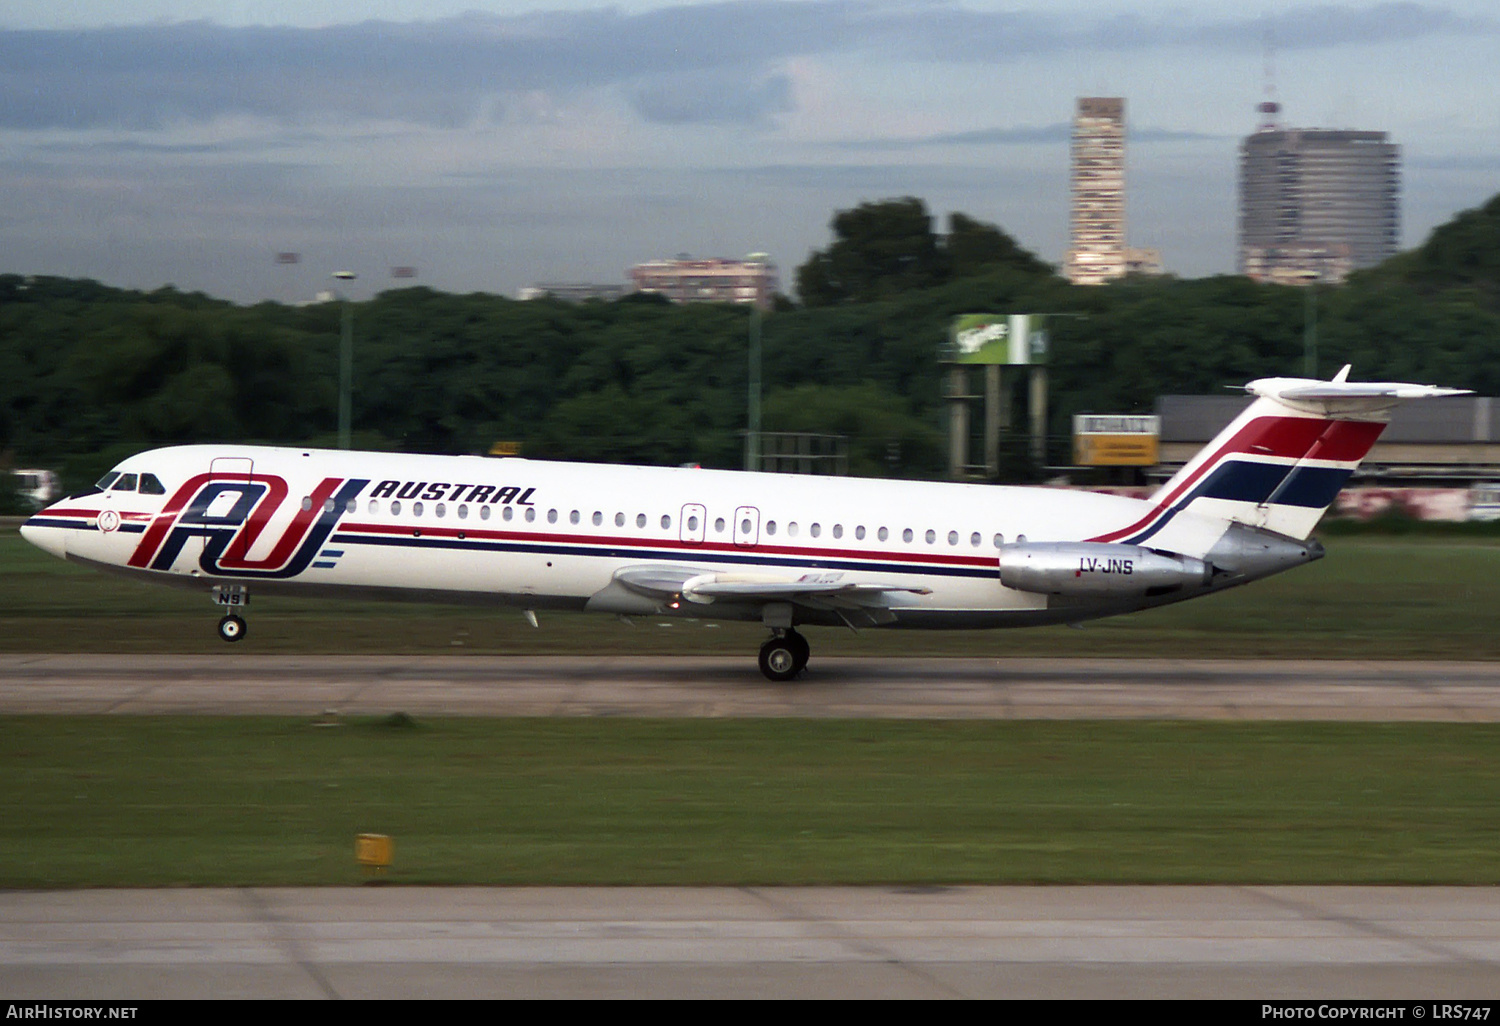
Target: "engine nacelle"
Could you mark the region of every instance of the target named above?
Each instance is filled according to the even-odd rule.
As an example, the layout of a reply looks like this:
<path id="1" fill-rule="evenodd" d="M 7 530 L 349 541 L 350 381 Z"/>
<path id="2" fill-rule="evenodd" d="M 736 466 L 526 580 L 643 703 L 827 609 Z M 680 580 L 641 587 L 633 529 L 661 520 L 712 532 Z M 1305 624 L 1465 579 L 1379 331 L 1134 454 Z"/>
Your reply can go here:
<path id="1" fill-rule="evenodd" d="M 1212 567 L 1199 559 L 1132 545 L 1078 542 L 1029 542 L 1002 545 L 999 558 L 999 575 L 1003 585 L 1020 591 L 1065 596 L 1153 596 L 1206 585 L 1212 574 Z"/>

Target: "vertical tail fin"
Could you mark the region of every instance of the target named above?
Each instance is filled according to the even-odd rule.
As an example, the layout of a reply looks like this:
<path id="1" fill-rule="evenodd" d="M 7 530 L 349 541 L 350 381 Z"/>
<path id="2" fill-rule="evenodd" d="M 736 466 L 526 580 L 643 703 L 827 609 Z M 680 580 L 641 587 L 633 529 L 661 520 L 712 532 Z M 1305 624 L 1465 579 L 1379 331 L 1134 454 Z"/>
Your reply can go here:
<path id="1" fill-rule="evenodd" d="M 1383 431 L 1392 409 L 1404 400 L 1466 394 L 1468 390 L 1389 382 L 1348 382 L 1348 365 L 1330 381 L 1290 378 L 1258 379 L 1244 387 L 1258 398 L 1152 497 L 1153 514 L 1118 536 L 1137 543 L 1165 527 L 1175 514 L 1184 510 L 1263 528 L 1298 540 L 1307 538 L 1347 480 Z"/>

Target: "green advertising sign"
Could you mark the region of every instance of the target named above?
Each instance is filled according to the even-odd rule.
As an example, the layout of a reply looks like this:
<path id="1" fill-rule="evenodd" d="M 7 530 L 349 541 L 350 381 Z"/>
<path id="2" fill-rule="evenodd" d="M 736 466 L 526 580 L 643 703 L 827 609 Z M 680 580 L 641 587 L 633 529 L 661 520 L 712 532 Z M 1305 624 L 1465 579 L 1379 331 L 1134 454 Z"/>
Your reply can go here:
<path id="1" fill-rule="evenodd" d="M 965 364 L 1027 365 L 1045 363 L 1048 342 L 1045 330 L 1045 314 L 968 314 L 956 317 L 952 323 L 946 357 L 949 361 Z"/>

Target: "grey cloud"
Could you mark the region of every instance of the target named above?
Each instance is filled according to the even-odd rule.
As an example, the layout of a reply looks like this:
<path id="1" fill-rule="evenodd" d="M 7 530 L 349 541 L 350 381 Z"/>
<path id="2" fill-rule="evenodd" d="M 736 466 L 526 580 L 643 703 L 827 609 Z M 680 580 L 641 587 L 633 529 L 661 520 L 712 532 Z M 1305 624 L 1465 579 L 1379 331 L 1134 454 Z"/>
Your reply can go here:
<path id="1" fill-rule="evenodd" d="M 751 124 L 764 122 L 771 115 L 793 109 L 791 80 L 783 75 L 769 75 L 756 82 L 753 75 L 744 70 L 731 68 L 700 71 L 654 77 L 627 90 L 631 105 L 647 121 L 671 124 L 696 123 L 728 123 Z"/>
<path id="2" fill-rule="evenodd" d="M 1058 122 L 1046 125 L 983 129 L 902 139 L 894 138 L 846 141 L 838 144 L 838 148 L 856 150 L 908 150 L 941 146 L 955 146 L 1066 145 L 1071 141 L 1071 123 Z M 1221 141 L 1228 140 L 1231 136 L 1170 129 L 1129 127 L 1126 134 L 1130 143 Z"/>
<path id="3" fill-rule="evenodd" d="M 0 128 L 146 129 L 240 113 L 300 124 L 325 116 L 396 120 L 436 126 L 460 126 L 491 114 L 509 93 L 618 88 L 642 116 L 660 121 L 751 123 L 790 107 L 793 97 L 777 63 L 800 55 L 865 52 L 905 60 L 998 63 L 1029 55 L 1196 46 L 1233 50 L 1260 47 L 1268 26 L 1279 46 L 1304 48 L 1345 46 L 1443 33 L 1494 33 L 1495 21 L 1460 17 L 1444 7 L 1417 3 L 1300 7 L 1267 19 L 1248 17 L 1205 21 L 1123 15 L 1092 19 L 1046 13 L 974 11 L 943 0 L 732 0 L 628 14 L 609 8 L 509 16 L 473 14 L 427 22 L 367 22 L 313 29 L 262 27 L 229 28 L 205 22 L 66 30 L 0 31 Z M 698 95 L 684 97 L 675 84 L 694 83 Z"/>

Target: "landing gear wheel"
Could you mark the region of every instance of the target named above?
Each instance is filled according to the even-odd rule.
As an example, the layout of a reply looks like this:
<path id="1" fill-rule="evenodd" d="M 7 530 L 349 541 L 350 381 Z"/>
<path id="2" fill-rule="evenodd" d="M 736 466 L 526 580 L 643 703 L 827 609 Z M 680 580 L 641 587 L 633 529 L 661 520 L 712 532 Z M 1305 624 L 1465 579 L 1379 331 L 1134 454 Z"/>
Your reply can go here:
<path id="1" fill-rule="evenodd" d="M 760 669 L 764 676 L 773 681 L 782 682 L 791 680 L 801 671 L 803 663 L 799 659 L 800 648 L 785 636 L 770 638 L 760 649 L 759 658 Z"/>
<path id="2" fill-rule="evenodd" d="M 245 620 L 238 616 L 233 614 L 224 616 L 219 622 L 217 628 L 220 638 L 226 642 L 236 642 L 242 639 L 246 633 L 247 627 Z"/>
<path id="3" fill-rule="evenodd" d="M 800 673 L 806 666 L 810 657 L 810 645 L 804 636 L 794 630 L 788 630 L 784 637 L 785 641 L 792 646 L 796 657 L 796 668 L 795 673 Z"/>

